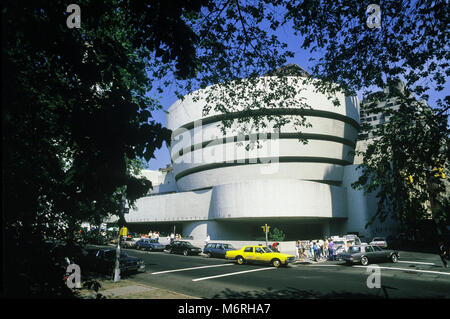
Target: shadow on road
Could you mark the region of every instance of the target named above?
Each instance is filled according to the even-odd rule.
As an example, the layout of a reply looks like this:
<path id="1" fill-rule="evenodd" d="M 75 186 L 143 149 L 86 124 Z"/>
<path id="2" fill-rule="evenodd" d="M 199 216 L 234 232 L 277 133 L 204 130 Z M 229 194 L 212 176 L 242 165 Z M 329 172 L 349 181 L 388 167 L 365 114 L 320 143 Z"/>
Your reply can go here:
<path id="1" fill-rule="evenodd" d="M 219 294 L 213 296 L 213 299 L 385 299 L 387 295 L 386 290 L 384 295 L 369 294 L 346 292 L 331 292 L 326 294 L 322 294 L 316 291 L 307 290 L 303 290 L 291 287 L 286 288 L 288 289 L 276 290 L 269 288 L 264 290 L 260 290 L 241 292 L 234 291 L 230 289 L 225 289 Z M 385 287 L 391 289 L 391 287 Z"/>

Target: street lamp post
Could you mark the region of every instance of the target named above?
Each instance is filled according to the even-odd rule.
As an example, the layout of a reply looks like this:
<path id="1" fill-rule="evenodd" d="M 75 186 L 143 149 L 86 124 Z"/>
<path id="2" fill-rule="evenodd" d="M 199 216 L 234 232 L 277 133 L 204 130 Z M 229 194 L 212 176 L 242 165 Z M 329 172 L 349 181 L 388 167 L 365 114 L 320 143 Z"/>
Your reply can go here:
<path id="1" fill-rule="evenodd" d="M 122 236 L 127 234 L 127 228 L 123 226 L 119 229 L 119 234 L 117 242 L 116 253 L 115 265 L 114 272 L 114 276 L 113 281 L 115 282 L 119 282 L 120 280 L 120 258 L 121 242 Z M 125 205 L 126 201 L 126 197 L 125 190 L 122 195 L 122 206 L 120 212 L 119 221 L 119 226 L 121 226 L 120 223 L 124 223 L 125 219 L 124 216 L 126 209 Z"/>
<path id="2" fill-rule="evenodd" d="M 270 228 L 270 225 L 269 227 L 266 223 L 263 227 L 262 225 L 261 227 L 265 233 L 266 246 L 268 246 L 268 232 Z"/>

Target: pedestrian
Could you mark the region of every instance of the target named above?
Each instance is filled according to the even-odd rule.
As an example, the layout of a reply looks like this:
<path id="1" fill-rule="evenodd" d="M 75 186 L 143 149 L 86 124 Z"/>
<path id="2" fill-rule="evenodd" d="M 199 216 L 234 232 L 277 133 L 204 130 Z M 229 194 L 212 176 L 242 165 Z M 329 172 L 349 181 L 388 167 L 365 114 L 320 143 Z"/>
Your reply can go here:
<path id="1" fill-rule="evenodd" d="M 318 247 L 316 243 L 317 242 L 313 242 L 313 255 L 314 261 L 316 261 L 317 263 L 318 259 Z"/>
<path id="2" fill-rule="evenodd" d="M 210 235 L 208 234 L 206 234 L 205 242 L 205 246 L 209 243 L 210 239 Z"/>
<path id="3" fill-rule="evenodd" d="M 301 250 L 302 254 L 301 256 L 302 260 L 304 256 L 306 259 L 308 256 L 307 257 L 307 252 L 305 244 L 302 241 L 301 243 Z"/>
<path id="4" fill-rule="evenodd" d="M 333 261 L 334 261 L 334 253 L 333 249 L 334 245 L 333 241 L 330 238 L 330 241 L 328 245 L 329 255 L 330 260 Z"/>
<path id="5" fill-rule="evenodd" d="M 279 243 L 278 242 L 274 242 L 272 245 L 272 250 L 275 252 L 279 252 L 278 247 Z"/>
<path id="6" fill-rule="evenodd" d="M 323 247 L 324 254 L 324 258 L 327 259 L 328 259 L 329 252 L 328 249 L 328 241 L 329 240 L 325 239 Z"/>
<path id="7" fill-rule="evenodd" d="M 314 256 L 313 245 L 312 241 L 309 241 L 308 244 L 309 252 L 311 260 L 312 259 L 314 259 Z"/>
<path id="8" fill-rule="evenodd" d="M 317 259 L 320 260 L 321 258 L 322 253 L 321 248 L 322 250 L 322 246 L 320 242 L 320 240 L 317 244 Z"/>
<path id="9" fill-rule="evenodd" d="M 299 260 L 300 254 L 300 242 L 301 241 L 297 240 L 295 245 L 296 249 L 295 250 L 295 254 L 296 260 Z"/>
<path id="10" fill-rule="evenodd" d="M 448 268 L 447 260 L 447 250 L 448 250 L 444 242 L 441 241 L 439 247 L 439 255 L 443 263 L 445 268 Z"/>
<path id="11" fill-rule="evenodd" d="M 171 233 L 170 236 L 170 244 L 172 244 L 175 238 L 175 234 L 173 233 Z"/>

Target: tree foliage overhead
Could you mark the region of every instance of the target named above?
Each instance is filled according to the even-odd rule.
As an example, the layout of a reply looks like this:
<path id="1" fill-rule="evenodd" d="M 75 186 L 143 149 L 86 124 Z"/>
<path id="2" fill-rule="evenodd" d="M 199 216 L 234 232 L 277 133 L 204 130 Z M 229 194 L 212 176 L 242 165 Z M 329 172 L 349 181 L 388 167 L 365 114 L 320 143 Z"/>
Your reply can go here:
<path id="1" fill-rule="evenodd" d="M 449 25 L 449 7 L 447 1 L 380 1 L 380 28 L 370 28 L 366 23 L 371 13 L 366 11 L 372 1 L 305 1 L 286 3 L 287 12 L 284 23 L 292 22 L 297 35 L 303 36 L 302 47 L 321 54 L 314 61 L 311 73 L 327 82 L 336 82 L 349 93 L 363 91 L 365 100 L 361 107 L 364 112 L 390 117 L 389 123 L 372 129 L 376 137 L 370 141 L 366 150 L 362 152 L 364 159 L 361 176 L 354 186 L 367 192 L 377 192 L 379 203 L 376 216 L 383 220 L 389 215 L 396 217 L 407 230 L 414 229 L 419 221 L 431 216 L 445 220 L 448 207 L 449 191 L 445 187 L 445 178 L 435 178 L 433 169 L 441 169 L 448 172 L 449 144 L 448 117 L 446 113 L 450 103 L 450 98 L 445 91 L 450 74 Z M 375 90 L 390 87 L 399 79 L 404 81 L 409 92 L 405 94 L 392 89 L 386 94 L 370 95 Z M 395 99 L 398 109 L 380 108 L 380 102 Z M 418 100 L 430 101 L 431 105 L 419 104 Z M 434 93 L 434 100 L 430 99 L 430 93 Z M 413 182 L 405 181 L 411 176 Z"/>
<path id="2" fill-rule="evenodd" d="M 367 148 L 357 152 L 363 155 L 363 164 L 359 167 L 363 172 L 353 186 L 358 189 L 363 189 L 366 193 L 376 192 L 379 200 L 377 214 L 372 217 L 371 223 L 377 218 L 383 221 L 389 216 L 399 221 L 404 232 L 412 235 L 417 228 L 420 221 L 433 217 L 443 222 L 448 221 L 448 186 L 445 182 L 449 155 L 447 117 L 442 114 L 437 114 L 426 103 L 418 101 L 408 90 L 401 92 L 393 82 L 387 91 L 378 92 L 371 95 L 362 106 L 362 110 L 370 114 L 379 114 L 383 117 L 390 118 L 388 122 L 369 129 L 374 138 L 363 140 Z M 398 109 L 392 109 L 381 102 L 394 101 Z"/>

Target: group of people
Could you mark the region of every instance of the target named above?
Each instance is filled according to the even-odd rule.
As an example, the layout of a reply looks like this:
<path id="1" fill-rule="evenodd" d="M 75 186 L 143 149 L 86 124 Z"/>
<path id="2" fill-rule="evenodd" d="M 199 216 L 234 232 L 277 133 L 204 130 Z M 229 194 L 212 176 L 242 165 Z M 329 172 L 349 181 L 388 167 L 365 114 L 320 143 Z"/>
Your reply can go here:
<path id="1" fill-rule="evenodd" d="M 182 238 L 181 234 L 175 234 L 172 232 L 171 234 L 166 237 L 167 241 L 170 241 L 170 245 L 171 244 L 176 240 L 180 240 Z"/>
<path id="2" fill-rule="evenodd" d="M 324 239 L 326 240 L 314 241 L 304 241 L 296 240 L 296 258 L 300 260 L 307 259 L 307 258 L 312 259 L 315 261 L 319 261 L 321 259 L 327 259 L 334 260 L 334 243 L 332 239 Z"/>
<path id="3" fill-rule="evenodd" d="M 152 231 L 150 230 L 148 234 L 140 234 L 140 237 L 143 238 L 150 238 L 154 239 L 154 238 L 158 239 L 160 236 L 160 232 L 158 231 Z"/>

